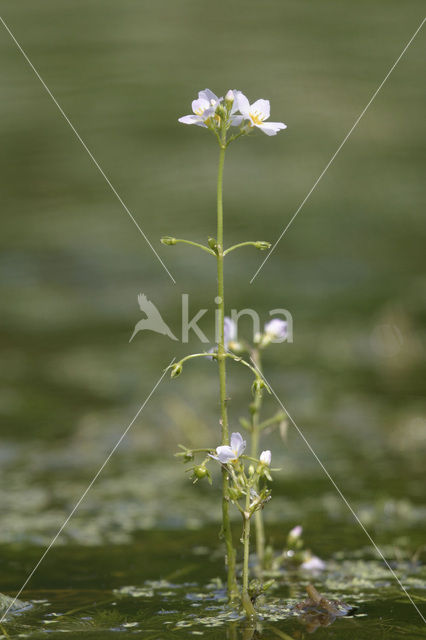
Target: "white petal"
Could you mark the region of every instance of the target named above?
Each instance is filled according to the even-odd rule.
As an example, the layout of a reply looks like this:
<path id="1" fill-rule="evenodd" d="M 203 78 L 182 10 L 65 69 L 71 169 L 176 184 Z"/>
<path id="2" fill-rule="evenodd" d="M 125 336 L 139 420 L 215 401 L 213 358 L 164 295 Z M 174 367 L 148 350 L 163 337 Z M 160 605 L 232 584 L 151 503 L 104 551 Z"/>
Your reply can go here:
<path id="1" fill-rule="evenodd" d="M 291 529 L 288 535 L 288 537 L 297 538 L 301 537 L 301 536 L 303 532 L 303 528 L 301 525 L 297 525 Z"/>
<path id="2" fill-rule="evenodd" d="M 250 107 L 251 114 L 256 112 L 259 113 L 262 117 L 262 119 L 266 119 L 269 118 L 270 114 L 270 104 L 268 100 L 260 99 L 253 103 Z"/>
<path id="3" fill-rule="evenodd" d="M 223 98 L 218 98 L 212 91 L 207 88 L 204 90 L 199 92 L 198 97 L 205 100 L 210 104 L 212 100 L 216 103 L 219 102 Z"/>
<path id="4" fill-rule="evenodd" d="M 193 112 L 199 116 L 203 114 L 205 110 L 209 108 L 210 107 L 210 103 L 206 100 L 202 99 L 200 99 L 192 101 L 192 108 Z"/>
<path id="5" fill-rule="evenodd" d="M 260 461 L 264 464 L 268 465 L 269 466 L 271 462 L 271 451 L 269 450 L 265 450 L 264 452 L 263 450 L 260 456 Z"/>
<path id="6" fill-rule="evenodd" d="M 225 346 L 227 347 L 228 343 L 235 340 L 237 337 L 237 326 L 235 322 L 229 317 L 224 317 L 224 336 Z"/>
<path id="7" fill-rule="evenodd" d="M 217 457 L 218 461 L 224 464 L 235 459 L 236 458 L 235 454 L 233 450 L 230 446 L 226 445 L 222 446 L 220 446 L 216 448 Z"/>
<path id="8" fill-rule="evenodd" d="M 242 92 L 236 90 L 235 95 L 235 104 L 237 104 L 241 114 L 247 118 L 249 117 L 250 106 L 249 102 L 247 98 Z"/>
<path id="9" fill-rule="evenodd" d="M 287 329 L 288 327 L 287 322 L 278 318 L 273 318 L 272 320 L 265 324 L 264 329 L 265 332 L 270 338 L 283 340 L 287 335 Z"/>
<path id="10" fill-rule="evenodd" d="M 231 434 L 231 449 L 235 452 L 234 456 L 239 457 L 244 451 L 246 447 L 246 441 L 244 441 L 240 433 L 239 432 L 235 432 Z"/>
<path id="11" fill-rule="evenodd" d="M 240 126 L 243 120 L 243 116 L 239 115 L 231 115 L 230 122 L 231 120 L 231 126 Z"/>
<path id="12" fill-rule="evenodd" d="M 262 130 L 266 135 L 271 136 L 276 135 L 278 131 L 282 130 L 288 128 L 286 127 L 288 126 L 283 123 L 269 122 L 256 125 L 256 126 Z"/>
<path id="13" fill-rule="evenodd" d="M 312 571 L 314 572 L 324 570 L 326 566 L 324 562 L 319 557 L 315 556 L 311 556 L 309 559 L 302 563 L 301 568 L 305 570 Z"/>
<path id="14" fill-rule="evenodd" d="M 217 353 L 217 346 L 210 348 L 208 352 L 210 354 Z M 211 356 L 207 356 L 207 359 L 211 360 L 212 362 L 214 359 L 212 354 Z"/>
<path id="15" fill-rule="evenodd" d="M 230 113 L 233 114 L 239 109 L 238 98 L 238 97 L 241 92 L 240 92 L 236 90 L 232 90 L 232 93 L 234 97 L 234 99 Z"/>
<path id="16" fill-rule="evenodd" d="M 178 119 L 178 121 L 182 123 L 191 125 L 192 124 L 205 127 L 206 126 L 200 116 L 194 115 L 190 115 L 184 116 Z"/>

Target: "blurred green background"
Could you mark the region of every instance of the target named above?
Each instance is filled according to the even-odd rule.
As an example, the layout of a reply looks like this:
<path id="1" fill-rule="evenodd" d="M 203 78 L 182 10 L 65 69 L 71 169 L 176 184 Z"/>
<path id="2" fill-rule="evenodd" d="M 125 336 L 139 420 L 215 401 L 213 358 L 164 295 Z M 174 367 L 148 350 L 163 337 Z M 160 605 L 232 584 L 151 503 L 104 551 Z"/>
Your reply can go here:
<path id="1" fill-rule="evenodd" d="M 200 347 L 196 339 L 184 346 L 157 334 L 140 333 L 130 345 L 128 339 L 140 316 L 136 295 L 142 291 L 156 304 L 175 333 L 180 334 L 181 293 L 189 293 L 191 309 L 214 308 L 215 261 L 191 248 L 161 246 L 158 239 L 166 233 L 202 242 L 215 232 L 215 186 L 218 149 L 208 131 L 178 124 L 177 117 L 190 112 L 190 101 L 206 86 L 222 96 L 230 87 L 243 90 L 251 99 L 270 98 L 273 120 L 283 120 L 289 128 L 274 139 L 258 134 L 229 148 L 224 185 L 227 244 L 252 239 L 275 241 L 421 21 L 422 2 L 267 0 L 262 2 L 173 0 L 2 1 L 2 16 L 177 281 L 173 284 L 115 197 L 4 28 L 0 28 L 1 68 L 0 120 L 2 133 L 1 314 L 1 469 L 4 512 L 0 540 L 48 541 L 171 360 Z M 335 479 L 368 524 L 400 533 L 425 521 L 421 498 L 425 427 L 423 321 L 425 317 L 423 108 L 425 95 L 421 66 L 425 34 L 420 33 L 254 282 L 248 283 L 265 256 L 248 248 L 232 254 L 226 263 L 227 306 L 256 308 L 266 322 L 269 309 L 284 307 L 293 313 L 295 342 L 270 348 L 264 368 L 276 392 Z M 126 540 L 133 530 L 162 526 L 201 526 L 218 515 L 200 500 L 216 501 L 216 491 L 190 485 L 172 455 L 179 442 L 204 446 L 218 443 L 217 375 L 213 363 L 195 362 L 175 381 L 164 380 L 64 535 L 85 543 Z M 285 443 L 273 434 L 265 442 L 283 468 L 268 518 L 291 525 L 322 515 L 311 526 L 329 529 L 330 519 L 353 522 L 297 433 L 290 427 Z M 233 367 L 229 375 L 232 426 L 246 413 L 249 379 Z M 213 340 L 213 313 L 200 324 Z M 271 399 L 265 412 L 276 412 Z"/>

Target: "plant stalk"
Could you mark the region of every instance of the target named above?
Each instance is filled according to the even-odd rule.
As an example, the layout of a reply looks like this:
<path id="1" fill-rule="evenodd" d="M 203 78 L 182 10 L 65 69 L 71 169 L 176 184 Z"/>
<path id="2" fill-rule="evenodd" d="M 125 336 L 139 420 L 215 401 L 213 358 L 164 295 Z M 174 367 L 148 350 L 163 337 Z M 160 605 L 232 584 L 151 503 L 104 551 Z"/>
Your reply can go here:
<path id="1" fill-rule="evenodd" d="M 227 408 L 226 377 L 226 354 L 224 336 L 224 319 L 225 313 L 224 290 L 224 273 L 223 264 L 224 260 L 223 241 L 223 172 L 226 146 L 222 144 L 220 150 L 217 185 L 217 279 L 219 334 L 218 348 L 219 388 L 220 394 L 222 445 L 229 445 L 229 438 Z M 227 469 L 223 465 L 222 470 L 222 527 L 226 550 L 228 596 L 231 601 L 238 597 L 238 590 L 236 578 L 236 554 L 233 544 L 229 510 L 229 499 L 228 495 L 229 483 L 229 477 Z"/>
<path id="2" fill-rule="evenodd" d="M 262 404 L 262 390 L 256 390 L 254 399 L 252 405 L 252 422 L 251 445 L 251 457 L 259 459 L 260 416 L 260 412 Z M 257 563 L 260 576 L 264 568 L 265 546 L 265 537 L 263 517 L 262 509 L 258 509 L 254 515 L 255 521 L 256 545 Z M 252 354 L 252 359 L 257 369 L 261 372 L 261 363 L 259 350 L 255 349 Z M 259 487 L 257 482 L 254 488 L 257 493 Z"/>
<path id="3" fill-rule="evenodd" d="M 243 564 L 243 574 L 242 597 L 242 602 L 244 610 L 249 618 L 256 618 L 256 612 L 250 598 L 248 587 L 249 583 L 249 565 L 250 543 L 250 523 L 251 517 L 249 509 L 250 509 L 250 494 L 249 489 L 247 489 L 245 505 L 245 510 L 243 514 L 243 543 L 244 547 Z"/>

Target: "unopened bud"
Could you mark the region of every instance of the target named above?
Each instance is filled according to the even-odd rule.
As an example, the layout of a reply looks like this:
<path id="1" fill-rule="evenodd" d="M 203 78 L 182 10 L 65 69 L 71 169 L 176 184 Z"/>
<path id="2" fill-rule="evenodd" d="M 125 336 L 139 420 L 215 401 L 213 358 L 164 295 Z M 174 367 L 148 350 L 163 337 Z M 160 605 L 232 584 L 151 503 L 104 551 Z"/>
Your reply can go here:
<path id="1" fill-rule="evenodd" d="M 182 366 L 180 363 L 176 363 L 171 369 L 171 378 L 175 378 L 179 376 L 181 374 L 182 370 Z"/>
<path id="2" fill-rule="evenodd" d="M 261 250 L 266 250 L 270 248 L 272 244 L 266 241 L 257 241 L 254 246 L 258 249 Z"/>
<path id="3" fill-rule="evenodd" d="M 257 392 L 260 392 L 264 387 L 265 389 L 265 385 L 264 381 L 259 378 L 258 378 L 253 382 L 252 387 L 252 392 L 254 396 Z"/>
<path id="4" fill-rule="evenodd" d="M 232 487 L 228 489 L 228 494 L 231 501 L 236 502 L 238 501 L 241 496 L 241 492 L 237 489 Z"/>
<path id="5" fill-rule="evenodd" d="M 228 90 L 228 91 L 225 96 L 225 102 L 228 107 L 231 107 L 234 101 L 234 94 L 232 90 Z"/>
<path id="6" fill-rule="evenodd" d="M 167 245 L 174 245 L 177 243 L 177 239 L 173 237 L 167 236 L 163 237 L 162 237 L 160 241 L 164 244 Z"/>
<path id="7" fill-rule="evenodd" d="M 208 239 L 208 244 L 212 250 L 216 252 L 217 254 L 217 247 L 218 247 L 216 238 L 210 237 Z"/>
<path id="8" fill-rule="evenodd" d="M 215 112 L 216 114 L 217 115 L 222 118 L 226 118 L 227 114 L 225 109 L 223 105 L 221 104 L 220 103 L 217 107 Z"/>

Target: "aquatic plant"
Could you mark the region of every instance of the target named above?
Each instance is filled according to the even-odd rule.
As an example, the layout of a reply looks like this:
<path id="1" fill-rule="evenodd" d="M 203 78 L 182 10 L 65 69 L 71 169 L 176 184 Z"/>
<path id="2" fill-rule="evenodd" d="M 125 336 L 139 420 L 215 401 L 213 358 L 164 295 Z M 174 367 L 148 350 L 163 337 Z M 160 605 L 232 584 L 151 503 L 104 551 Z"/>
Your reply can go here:
<path id="1" fill-rule="evenodd" d="M 202 462 L 191 467 L 193 482 L 206 478 L 211 482 L 211 476 L 207 466 L 212 460 L 220 464 L 222 471 L 222 530 L 226 548 L 227 581 L 228 595 L 231 602 L 240 598 L 247 615 L 253 616 L 255 612 L 249 594 L 249 563 L 251 519 L 256 517 L 257 549 L 258 561 L 262 566 L 265 546 L 261 511 L 271 496 L 268 484 L 271 479 L 271 452 L 267 450 L 259 454 L 259 439 L 261 430 L 266 426 L 259 421 L 263 391 L 270 391 L 261 371 L 260 351 L 273 341 L 284 336 L 287 329 L 285 321 L 274 319 L 266 324 L 263 333 L 255 336 L 255 347 L 248 348 L 234 343 L 236 338 L 236 328 L 231 318 L 225 317 L 224 272 L 224 259 L 231 252 L 241 247 L 252 246 L 262 251 L 271 247 L 270 243 L 265 241 L 244 241 L 225 249 L 224 240 L 223 181 L 225 153 L 230 144 L 258 129 L 271 137 L 287 127 L 282 122 L 269 122 L 270 108 L 269 101 L 261 99 L 251 104 L 241 91 L 229 90 L 223 99 L 206 88 L 192 103 L 193 114 L 178 118 L 181 123 L 199 126 L 206 129 L 214 135 L 219 146 L 219 162 L 217 180 L 217 238 L 209 238 L 207 245 L 169 236 L 162 238 L 163 244 L 173 246 L 179 242 L 197 247 L 214 256 L 217 262 L 217 289 L 215 301 L 217 305 L 217 346 L 213 350 L 189 355 L 170 366 L 171 377 L 180 375 L 186 362 L 199 357 L 207 357 L 217 362 L 219 381 L 221 444 L 214 448 L 189 449 L 184 446 L 179 454 L 186 463 L 192 461 L 196 455 L 204 454 Z M 250 404 L 251 422 L 242 424 L 251 434 L 251 455 L 245 455 L 246 443 L 240 433 L 234 432 L 229 438 L 226 379 L 228 361 L 233 361 L 246 367 L 254 377 L 252 385 L 253 400 Z M 244 550 L 241 593 L 237 583 L 236 568 L 236 553 L 233 543 L 230 515 L 231 502 L 240 511 L 243 521 L 242 539 Z M 281 414 L 272 418 L 272 423 L 279 423 L 285 417 Z M 249 354 L 248 360 L 241 357 L 244 350 Z"/>

